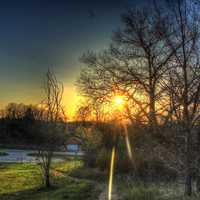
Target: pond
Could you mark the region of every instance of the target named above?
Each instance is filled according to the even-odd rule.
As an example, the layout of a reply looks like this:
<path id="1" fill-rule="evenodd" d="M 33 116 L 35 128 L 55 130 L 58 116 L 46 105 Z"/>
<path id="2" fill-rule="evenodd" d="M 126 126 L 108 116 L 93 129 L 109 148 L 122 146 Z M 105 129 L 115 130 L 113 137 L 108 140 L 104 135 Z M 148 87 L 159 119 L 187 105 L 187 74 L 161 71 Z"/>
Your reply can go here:
<path id="1" fill-rule="evenodd" d="M 32 153 L 32 155 L 37 154 L 37 151 L 31 150 L 27 150 L 9 149 L 2 149 L 1 152 L 5 152 L 6 154 L 4 156 L 0 156 L 0 162 L 37 162 L 37 157 L 35 156 L 31 156 Z M 58 158 L 57 156 L 52 160 L 57 162 L 65 160 L 64 158 L 68 156 L 73 156 L 77 155 L 78 156 L 82 156 L 83 154 L 84 153 L 80 152 L 76 154 L 72 152 L 55 152 L 55 156 L 56 155 L 60 156 Z"/>

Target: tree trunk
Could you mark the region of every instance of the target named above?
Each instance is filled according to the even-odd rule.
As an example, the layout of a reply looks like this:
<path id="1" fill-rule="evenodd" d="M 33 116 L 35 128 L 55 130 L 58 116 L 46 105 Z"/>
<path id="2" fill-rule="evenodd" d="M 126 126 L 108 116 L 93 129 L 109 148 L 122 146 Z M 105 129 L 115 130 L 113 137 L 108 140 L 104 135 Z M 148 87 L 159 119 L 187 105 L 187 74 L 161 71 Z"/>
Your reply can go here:
<path id="1" fill-rule="evenodd" d="M 199 194 L 200 192 L 200 131 L 198 134 L 198 142 L 197 146 L 198 144 L 197 151 L 198 151 L 197 154 L 198 158 L 197 156 L 197 170 L 196 174 L 197 172 L 196 179 L 196 189 Z"/>
<path id="2" fill-rule="evenodd" d="M 45 180 L 45 184 L 48 189 L 51 185 L 50 184 L 50 179 L 49 170 L 46 171 Z"/>
<path id="3" fill-rule="evenodd" d="M 150 92 L 149 97 L 150 98 L 149 101 L 149 119 L 150 131 L 153 131 L 151 132 L 156 133 L 156 129 L 157 123 L 156 116 L 155 101 L 155 92 L 153 88 L 152 88 Z"/>
<path id="4" fill-rule="evenodd" d="M 189 129 L 187 129 L 187 134 L 186 149 L 186 173 L 185 188 L 185 195 L 190 196 L 192 195 L 192 165 L 191 167 L 192 163 L 192 159 L 191 161 L 192 156 L 191 145 L 191 133 Z"/>
<path id="5" fill-rule="evenodd" d="M 197 179 L 196 182 L 196 187 L 197 193 L 200 193 L 200 180 L 199 169 L 198 171 L 197 174 L 198 172 L 196 179 Z"/>
<path id="6" fill-rule="evenodd" d="M 192 177 L 190 171 L 185 172 L 188 173 L 186 175 L 185 190 L 185 195 L 190 196 L 192 195 Z"/>

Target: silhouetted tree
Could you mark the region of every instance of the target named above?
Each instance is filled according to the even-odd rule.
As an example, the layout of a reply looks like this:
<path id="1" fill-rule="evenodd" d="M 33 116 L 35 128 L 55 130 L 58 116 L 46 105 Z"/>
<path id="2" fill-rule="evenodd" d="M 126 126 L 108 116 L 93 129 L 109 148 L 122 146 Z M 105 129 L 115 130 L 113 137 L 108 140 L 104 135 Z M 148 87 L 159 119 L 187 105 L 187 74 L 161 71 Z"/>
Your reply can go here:
<path id="1" fill-rule="evenodd" d="M 40 132 L 41 136 L 41 137 L 38 142 L 38 149 L 39 159 L 46 187 L 50 187 L 51 186 L 50 179 L 50 170 L 54 151 L 59 148 L 63 144 L 64 140 L 65 128 L 65 123 L 63 122 L 64 116 L 65 118 L 64 113 L 62 105 L 63 87 L 62 83 L 58 82 L 54 74 L 49 70 L 46 75 L 45 88 L 45 98 L 41 105 L 43 108 L 45 112 L 43 114 L 43 122 L 39 124 L 38 131 Z"/>
<path id="2" fill-rule="evenodd" d="M 157 12 L 153 6 L 153 8 L 137 10 L 131 10 L 122 16 L 123 27 L 113 35 L 113 42 L 110 48 L 102 53 L 98 54 L 91 52 L 86 53 L 82 56 L 82 60 L 88 67 L 82 71 L 78 84 L 81 91 L 85 96 L 101 103 L 109 100 L 113 93 L 119 93 L 127 96 L 128 101 L 126 115 L 132 121 L 137 118 L 146 119 L 148 122 L 152 131 L 154 132 L 156 127 L 159 114 L 167 113 L 168 103 L 170 101 L 162 101 L 165 99 L 164 94 L 163 87 L 161 87 L 163 76 L 177 48 L 172 50 L 166 43 L 164 32 L 168 31 L 167 27 L 167 20 L 165 16 Z"/>
<path id="3" fill-rule="evenodd" d="M 174 116 L 174 120 L 176 118 L 180 122 L 185 140 L 186 175 L 185 192 L 188 196 L 192 194 L 192 176 L 194 165 L 193 158 L 192 160 L 194 141 L 193 143 L 195 129 L 199 120 L 200 85 L 200 65 L 199 60 L 200 56 L 199 52 L 200 32 L 199 25 L 200 19 L 199 10 L 199 5 L 195 4 L 195 1 L 188 1 L 184 0 L 184 1 L 177 0 L 168 4 L 171 12 L 169 12 L 169 18 L 171 18 L 171 29 L 173 34 L 166 38 L 166 42 L 169 48 L 173 49 L 177 49 L 174 54 L 173 59 L 171 63 L 170 69 L 168 70 L 169 80 L 166 82 L 169 83 L 169 94 L 171 97 L 172 108 Z"/>

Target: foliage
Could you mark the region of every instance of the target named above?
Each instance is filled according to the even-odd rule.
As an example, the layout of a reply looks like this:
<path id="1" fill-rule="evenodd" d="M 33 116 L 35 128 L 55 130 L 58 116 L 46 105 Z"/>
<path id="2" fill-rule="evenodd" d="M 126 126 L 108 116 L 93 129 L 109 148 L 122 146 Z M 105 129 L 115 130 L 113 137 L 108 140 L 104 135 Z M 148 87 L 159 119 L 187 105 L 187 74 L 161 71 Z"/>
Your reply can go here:
<path id="1" fill-rule="evenodd" d="M 102 144 L 101 139 L 101 132 L 96 129 L 94 129 L 90 127 L 89 128 L 79 127 L 77 130 L 77 134 L 76 132 L 77 137 L 80 137 L 83 142 L 82 143 L 82 149 L 85 153 L 84 158 L 84 162 L 86 166 L 92 167 L 96 167 L 96 159 L 97 153 L 99 149 L 101 144 Z"/>

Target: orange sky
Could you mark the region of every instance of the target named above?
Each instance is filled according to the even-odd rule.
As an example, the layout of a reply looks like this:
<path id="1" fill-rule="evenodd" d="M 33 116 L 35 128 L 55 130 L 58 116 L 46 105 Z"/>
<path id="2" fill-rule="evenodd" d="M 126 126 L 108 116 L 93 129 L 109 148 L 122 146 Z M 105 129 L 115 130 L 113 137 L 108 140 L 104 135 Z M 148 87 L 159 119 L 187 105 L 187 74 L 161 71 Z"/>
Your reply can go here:
<path id="1" fill-rule="evenodd" d="M 58 80 L 64 83 L 65 89 L 63 103 L 66 108 L 67 115 L 73 117 L 79 99 L 74 84 L 79 75 L 82 64 L 79 59 L 83 53 L 89 50 L 101 51 L 109 46 L 113 31 L 117 30 L 120 23 L 120 16 L 126 9 L 129 3 L 123 0 L 117 1 L 109 1 L 105 0 L 97 1 L 55 1 L 57 0 L 42 4 L 40 1 L 27 1 L 17 2 L 16 7 L 5 1 L 1 7 L 2 11 L 1 13 L 3 21 L 3 28 L 0 33 L 1 48 L 0 49 L 0 109 L 5 107 L 9 103 L 23 103 L 27 105 L 32 104 L 38 104 L 43 100 L 44 96 L 42 87 L 44 83 L 45 74 L 49 68 L 54 72 Z M 94 16 L 91 16 L 90 10 L 94 12 Z"/>
<path id="2" fill-rule="evenodd" d="M 29 91 L 23 90 L 25 91 L 20 90 L 20 87 L 17 86 L 10 89 L 13 91 L 8 97 L 7 92 L 5 92 L 5 96 L 3 95 L 1 96 L 0 103 L 0 109 L 4 108 L 7 104 L 12 102 L 19 103 L 23 103 L 27 105 L 32 104 L 38 104 L 42 101 L 43 97 L 43 90 L 41 87 L 34 91 L 34 90 Z M 80 97 L 78 94 L 76 87 L 72 84 L 68 84 L 64 86 L 63 101 L 63 105 L 65 108 L 66 113 L 69 118 L 72 119 L 74 115 L 76 110 L 76 106 L 77 106 L 80 99 Z"/>
<path id="3" fill-rule="evenodd" d="M 66 109 L 66 113 L 71 119 L 74 116 L 76 109 L 77 106 L 81 97 L 77 94 L 77 90 L 75 86 L 71 85 L 72 86 L 65 86 L 63 96 L 63 105 L 64 105 Z"/>

